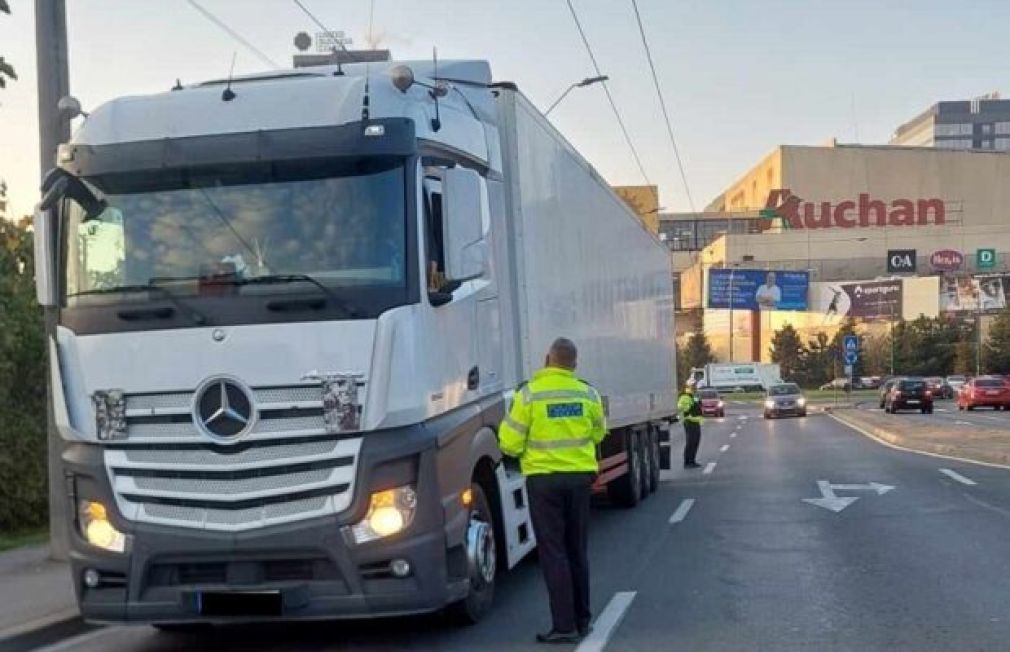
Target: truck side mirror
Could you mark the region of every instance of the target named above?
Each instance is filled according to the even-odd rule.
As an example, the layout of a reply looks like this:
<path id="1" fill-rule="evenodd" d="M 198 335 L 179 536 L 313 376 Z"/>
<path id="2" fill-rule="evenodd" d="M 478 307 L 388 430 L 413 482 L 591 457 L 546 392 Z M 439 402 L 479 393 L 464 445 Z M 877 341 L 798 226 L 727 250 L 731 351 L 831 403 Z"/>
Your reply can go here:
<path id="1" fill-rule="evenodd" d="M 478 173 L 469 169 L 457 167 L 445 170 L 442 182 L 442 211 L 445 267 L 445 274 L 448 281 L 462 282 L 481 277 L 486 272 L 488 254 L 484 234 L 484 224 L 489 221 L 489 208 L 485 183 Z"/>
<path id="2" fill-rule="evenodd" d="M 34 216 L 33 224 L 35 276 L 37 299 L 39 304 L 45 307 L 53 307 L 57 305 L 57 297 L 54 266 L 53 247 L 53 238 L 55 233 L 54 214 L 52 210 L 43 210 L 37 206 Z"/>

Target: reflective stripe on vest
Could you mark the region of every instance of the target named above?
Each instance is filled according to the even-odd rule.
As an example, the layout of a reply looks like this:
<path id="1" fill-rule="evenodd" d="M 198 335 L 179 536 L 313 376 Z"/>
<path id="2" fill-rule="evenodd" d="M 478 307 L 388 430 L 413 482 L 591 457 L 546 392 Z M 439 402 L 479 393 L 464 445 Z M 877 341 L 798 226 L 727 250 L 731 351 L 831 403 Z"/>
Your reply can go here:
<path id="1" fill-rule="evenodd" d="M 545 391 L 533 392 L 529 395 L 531 400 L 535 401 L 544 400 L 566 399 L 587 400 L 593 402 L 597 401 L 598 397 L 594 392 L 574 390 L 547 390 Z"/>
<path id="2" fill-rule="evenodd" d="M 504 417 L 504 423 L 517 432 L 524 435 L 529 433 L 529 426 L 521 423 L 513 419 L 509 414 Z"/>
<path id="3" fill-rule="evenodd" d="M 588 437 L 571 439 L 535 440 L 529 440 L 527 444 L 528 448 L 546 450 L 572 448 L 578 448 L 592 443 L 592 439 Z"/>

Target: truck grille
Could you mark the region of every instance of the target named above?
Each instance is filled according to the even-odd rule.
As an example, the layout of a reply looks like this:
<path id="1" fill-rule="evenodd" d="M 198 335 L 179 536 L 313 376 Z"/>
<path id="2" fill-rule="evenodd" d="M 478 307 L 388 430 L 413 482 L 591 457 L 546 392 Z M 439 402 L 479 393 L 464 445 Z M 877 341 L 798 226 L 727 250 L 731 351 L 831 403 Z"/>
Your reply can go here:
<path id="1" fill-rule="evenodd" d="M 105 448 L 105 463 L 120 511 L 130 520 L 197 529 L 239 531 L 338 513 L 350 506 L 361 440 L 359 436 L 327 435 L 322 414 L 322 397 L 319 385 L 253 389 L 259 418 L 254 429 L 235 444 L 216 444 L 197 431 L 191 417 L 192 392 L 127 395 L 127 438 Z"/>

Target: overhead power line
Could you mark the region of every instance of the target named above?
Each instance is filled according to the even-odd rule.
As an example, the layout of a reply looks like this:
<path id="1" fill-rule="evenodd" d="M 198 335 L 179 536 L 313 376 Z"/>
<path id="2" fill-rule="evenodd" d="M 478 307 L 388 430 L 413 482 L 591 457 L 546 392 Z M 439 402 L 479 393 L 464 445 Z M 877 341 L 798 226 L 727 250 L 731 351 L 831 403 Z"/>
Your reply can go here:
<path id="1" fill-rule="evenodd" d="M 229 26 L 225 22 L 214 15 L 202 6 L 195 0 L 186 0 L 190 5 L 207 19 L 221 29 L 251 52 L 266 65 L 275 69 L 279 69 L 282 67 L 275 62 L 259 49 Z"/>
<path id="2" fill-rule="evenodd" d="M 636 149 L 632 141 L 606 81 L 602 81 L 602 85 L 622 133 L 630 149 L 641 174 L 647 185 L 652 185 Z M 595 57 L 571 0 L 566 0 L 567 5 L 598 77 L 603 75 Z"/>
<path id="3" fill-rule="evenodd" d="M 664 118 L 667 131 L 674 154 L 688 203 L 692 212 L 697 212 L 690 191 L 684 167 L 674 134 L 670 117 L 659 82 L 650 47 L 646 37 L 640 13 L 637 4 L 637 0 L 631 0 L 642 41 L 648 61 L 652 77 Z"/>
<path id="4" fill-rule="evenodd" d="M 324 32 L 329 34 L 333 32 L 323 24 L 300 0 L 292 0 L 297 7 Z M 335 39 L 337 43 L 346 56 L 353 62 L 361 62 L 358 58 L 353 55 L 339 39 Z M 372 10 L 374 12 L 374 5 Z"/>

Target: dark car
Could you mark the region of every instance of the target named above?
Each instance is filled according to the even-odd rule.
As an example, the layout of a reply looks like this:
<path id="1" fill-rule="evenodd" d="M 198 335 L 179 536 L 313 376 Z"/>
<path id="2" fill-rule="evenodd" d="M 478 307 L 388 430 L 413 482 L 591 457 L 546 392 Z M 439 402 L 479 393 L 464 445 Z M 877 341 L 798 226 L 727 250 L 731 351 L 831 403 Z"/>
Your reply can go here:
<path id="1" fill-rule="evenodd" d="M 779 383 L 768 388 L 764 405 L 764 417 L 768 419 L 780 416 L 792 415 L 805 417 L 807 413 L 806 400 L 798 386 L 794 383 Z"/>
<path id="2" fill-rule="evenodd" d="M 945 399 L 950 399 L 954 397 L 954 392 L 952 388 L 943 377 L 927 377 L 926 380 L 927 386 L 934 398 Z"/>
<path id="3" fill-rule="evenodd" d="M 883 381 L 880 386 L 879 397 L 879 406 L 882 410 L 885 408 L 886 398 L 895 383 L 902 379 L 895 377 L 894 378 L 890 378 Z"/>
<path id="4" fill-rule="evenodd" d="M 884 408 L 885 412 L 893 414 L 902 409 L 910 410 L 915 409 L 924 414 L 933 413 L 933 396 L 924 378 L 902 378 L 895 382 L 886 396 Z"/>
<path id="5" fill-rule="evenodd" d="M 713 389 L 702 389 L 699 394 L 699 398 L 701 403 L 702 416 L 725 417 L 725 403 L 721 398 L 717 390 Z"/>

